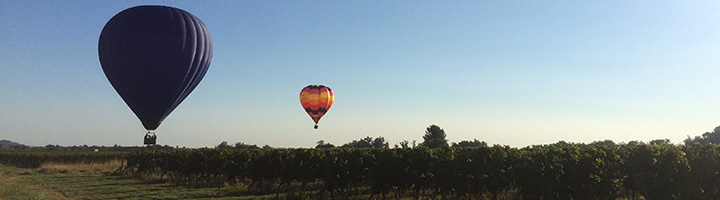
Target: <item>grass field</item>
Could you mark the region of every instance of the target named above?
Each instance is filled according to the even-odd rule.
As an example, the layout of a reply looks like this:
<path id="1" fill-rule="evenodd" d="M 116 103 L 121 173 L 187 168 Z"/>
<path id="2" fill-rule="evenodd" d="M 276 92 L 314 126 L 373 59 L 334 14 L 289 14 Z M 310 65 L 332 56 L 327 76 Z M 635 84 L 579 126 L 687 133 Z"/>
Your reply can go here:
<path id="1" fill-rule="evenodd" d="M 261 196 L 230 196 L 224 187 L 202 188 L 196 188 L 174 185 L 160 182 L 144 181 L 111 175 L 109 174 L 119 166 L 119 162 L 100 165 L 76 164 L 69 165 L 57 164 L 45 164 L 37 169 L 26 169 L 3 165 L 0 165 L 0 199 L 4 200 L 27 199 L 153 199 L 267 199 L 275 195 Z"/>
<path id="2" fill-rule="evenodd" d="M 112 173 L 120 166 L 120 161 L 101 164 L 68 164 L 46 163 L 36 169 L 22 168 L 0 164 L 0 200 L 27 200 L 39 199 L 44 200 L 48 199 L 61 200 L 108 199 L 233 199 L 277 199 L 277 194 L 256 195 L 248 194 L 246 185 L 227 185 L 219 187 L 192 187 L 167 183 L 161 180 L 140 180 L 136 178 L 118 176 Z M 328 198 L 328 196 L 319 197 L 314 194 L 320 186 L 316 185 L 314 191 L 308 191 L 311 196 L 306 196 L 302 199 Z M 351 199 L 368 199 L 370 194 L 360 194 L 352 196 L 337 197 Z M 280 194 L 280 199 L 286 199 L 284 194 Z M 383 198 L 376 195 L 375 199 Z M 275 189 L 276 185 L 268 187 Z M 368 190 L 368 187 L 363 187 L 363 190 Z M 402 199 L 416 199 L 410 197 Z"/>

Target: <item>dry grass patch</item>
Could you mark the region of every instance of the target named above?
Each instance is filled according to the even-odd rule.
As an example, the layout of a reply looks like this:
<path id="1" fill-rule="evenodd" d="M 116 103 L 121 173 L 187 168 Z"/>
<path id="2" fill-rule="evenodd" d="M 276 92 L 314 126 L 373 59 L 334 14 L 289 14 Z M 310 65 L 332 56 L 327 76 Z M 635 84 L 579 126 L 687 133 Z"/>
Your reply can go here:
<path id="1" fill-rule="evenodd" d="M 122 161 L 120 160 L 113 160 L 108 162 L 100 163 L 63 163 L 49 162 L 41 164 L 39 168 L 34 170 L 41 173 L 65 173 L 78 172 L 101 173 L 110 173 L 116 170 L 121 167 Z"/>
<path id="2" fill-rule="evenodd" d="M 0 164 L 0 200 L 9 199 L 23 199 L 32 200 L 36 199 L 41 200 L 49 199 L 60 200 L 69 199 L 57 192 L 44 187 L 44 185 L 39 185 L 31 183 L 26 177 L 34 176 L 38 174 L 29 169 L 13 167 Z"/>

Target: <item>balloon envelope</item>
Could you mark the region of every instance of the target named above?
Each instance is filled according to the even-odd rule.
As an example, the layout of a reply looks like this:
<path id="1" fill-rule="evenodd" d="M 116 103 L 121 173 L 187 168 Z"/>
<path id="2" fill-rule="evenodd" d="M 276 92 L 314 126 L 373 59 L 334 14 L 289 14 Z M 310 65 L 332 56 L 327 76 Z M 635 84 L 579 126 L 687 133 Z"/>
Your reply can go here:
<path id="1" fill-rule="evenodd" d="M 110 19 L 104 27 L 100 35 L 98 49 L 100 62 L 107 78 L 121 97 L 141 121 L 146 130 L 155 130 L 166 117 L 184 100 L 199 83 L 207 71 L 211 61 L 212 53 L 212 43 L 209 32 L 203 23 L 195 16 L 181 9 L 164 6 L 137 6 L 122 11 Z"/>
<path id="2" fill-rule="evenodd" d="M 315 123 L 315 127 L 317 130 L 317 125 L 319 121 L 330 108 L 334 101 L 334 94 L 330 88 L 323 85 L 309 85 L 302 89 L 300 96 L 300 101 L 302 106 L 305 110 L 308 113 Z"/>

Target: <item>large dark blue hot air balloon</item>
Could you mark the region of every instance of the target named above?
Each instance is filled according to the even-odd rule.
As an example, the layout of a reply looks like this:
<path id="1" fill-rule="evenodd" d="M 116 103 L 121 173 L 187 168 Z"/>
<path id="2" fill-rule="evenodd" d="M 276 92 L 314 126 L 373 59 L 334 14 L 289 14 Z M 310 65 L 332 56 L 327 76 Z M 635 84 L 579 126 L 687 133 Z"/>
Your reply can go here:
<path id="1" fill-rule="evenodd" d="M 99 38 L 99 59 L 105 74 L 112 85 L 125 102 L 136 115 L 148 131 L 145 144 L 155 144 L 155 138 L 154 131 L 169 114 L 185 99 L 198 84 L 206 73 L 210 64 L 212 55 L 212 42 L 207 28 L 197 17 L 186 11 L 176 8 L 165 6 L 137 6 L 122 11 L 110 19 L 104 27 Z"/>

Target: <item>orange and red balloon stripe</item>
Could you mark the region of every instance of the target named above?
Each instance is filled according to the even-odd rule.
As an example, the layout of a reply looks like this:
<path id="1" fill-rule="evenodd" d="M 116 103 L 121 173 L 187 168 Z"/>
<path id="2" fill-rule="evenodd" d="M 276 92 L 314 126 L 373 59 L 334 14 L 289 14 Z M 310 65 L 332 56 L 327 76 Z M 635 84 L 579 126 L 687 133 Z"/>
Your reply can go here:
<path id="1" fill-rule="evenodd" d="M 314 121 L 317 124 L 322 117 L 329 109 L 332 105 L 334 101 L 334 95 L 331 89 L 323 85 L 308 85 L 301 91 L 300 96 L 300 101 L 302 105 L 305 110 L 311 117 Z"/>

